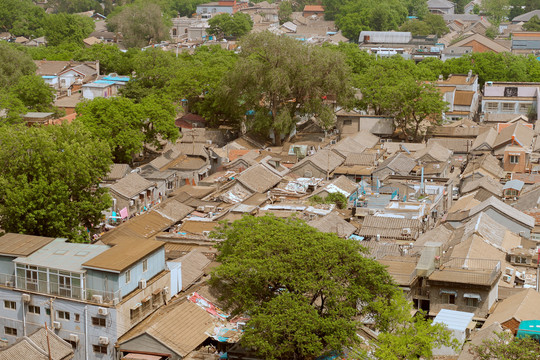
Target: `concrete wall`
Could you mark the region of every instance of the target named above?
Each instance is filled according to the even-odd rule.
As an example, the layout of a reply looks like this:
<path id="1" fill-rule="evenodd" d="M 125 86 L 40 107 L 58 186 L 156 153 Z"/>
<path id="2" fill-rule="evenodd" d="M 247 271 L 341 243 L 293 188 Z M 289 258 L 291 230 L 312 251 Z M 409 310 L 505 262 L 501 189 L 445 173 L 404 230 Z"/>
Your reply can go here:
<path id="1" fill-rule="evenodd" d="M 161 272 L 166 269 L 165 264 L 165 252 L 164 247 L 162 247 L 145 258 L 139 261 L 128 269 L 120 274 L 118 278 L 119 287 L 121 292 L 121 296 L 123 297 L 139 287 L 139 279 L 144 279 L 148 281 Z M 147 259 L 148 266 L 147 271 L 143 272 L 143 261 Z M 130 281 L 126 283 L 126 272 L 130 270 Z"/>
<path id="2" fill-rule="evenodd" d="M 488 287 L 484 287 L 465 284 L 443 283 L 436 282 L 436 283 L 428 280 L 430 288 L 430 293 L 429 297 L 430 303 L 430 312 L 437 313 L 442 309 L 469 312 L 474 313 L 476 317 L 487 317 L 489 309 L 490 293 L 493 289 Z M 443 303 L 443 295 L 440 290 L 447 290 L 456 291 L 457 295 L 455 300 L 455 304 L 451 304 Z M 471 293 L 480 295 L 481 299 L 476 307 L 467 306 L 467 299 L 463 297 L 465 293 Z M 493 287 L 497 288 L 497 284 Z"/>
<path id="3" fill-rule="evenodd" d="M 16 258 L 14 257 L 0 256 L 0 274 L 13 275 L 14 275 L 15 271 L 15 267 L 13 261 Z M 0 276 L 0 280 L 4 280 L 4 276 Z M 1 281 L 0 284 L 1 286 Z"/>
<path id="4" fill-rule="evenodd" d="M 4 326 L 16 328 L 19 336 L 23 336 L 23 313 L 26 326 L 26 333 L 30 334 L 46 323 L 51 328 L 51 321 L 57 321 L 61 323 L 61 329 L 54 332 L 65 340 L 69 340 L 71 334 L 77 335 L 79 339 L 75 352 L 74 360 L 85 360 L 85 352 L 87 348 L 89 359 L 115 360 L 114 344 L 117 340 L 116 319 L 117 314 L 115 308 L 108 308 L 108 316 L 102 316 L 98 314 L 99 305 L 92 304 L 60 298 L 53 298 L 38 294 L 31 294 L 31 300 L 29 304 L 23 304 L 21 298 L 22 292 L 0 286 L 0 299 L 15 301 L 17 305 L 17 310 L 8 310 L 4 308 L 4 303 L 0 304 L 0 336 L 8 340 L 11 345 L 17 338 L 4 334 Z M 109 338 L 108 355 L 93 353 L 92 344 L 99 344 L 99 336 L 105 336 Z M 92 325 L 92 317 L 101 317 L 106 319 L 105 327 Z M 70 320 L 57 319 L 57 311 L 70 312 Z M 28 305 L 40 306 L 40 314 L 33 314 L 28 311 Z M 46 309 L 50 308 L 51 300 L 53 310 L 51 315 L 47 315 Z M 85 319 L 85 307 L 87 307 L 87 316 Z M 86 344 L 85 338 L 89 338 Z"/>

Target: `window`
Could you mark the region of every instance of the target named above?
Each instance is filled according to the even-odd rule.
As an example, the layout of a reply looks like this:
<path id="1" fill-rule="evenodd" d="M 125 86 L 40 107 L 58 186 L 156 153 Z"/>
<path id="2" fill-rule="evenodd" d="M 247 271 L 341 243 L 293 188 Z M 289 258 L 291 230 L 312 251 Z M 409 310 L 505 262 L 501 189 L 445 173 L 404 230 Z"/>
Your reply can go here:
<path id="1" fill-rule="evenodd" d="M 74 314 L 75 320 L 75 322 L 80 322 L 80 314 L 76 313 Z"/>
<path id="2" fill-rule="evenodd" d="M 126 284 L 130 283 L 131 279 L 130 269 L 129 271 L 128 269 L 125 273 L 125 282 Z"/>
<path id="3" fill-rule="evenodd" d="M 513 112 L 515 109 L 515 103 L 502 103 L 502 111 L 509 112 Z"/>
<path id="4" fill-rule="evenodd" d="M 93 345 L 93 351 L 97 353 L 103 354 L 107 354 L 107 346 L 103 345 Z"/>
<path id="5" fill-rule="evenodd" d="M 6 327 L 8 326 L 4 327 L 5 333 L 7 335 L 17 336 L 17 329 L 10 327 Z"/>
<path id="6" fill-rule="evenodd" d="M 528 263 L 527 262 L 527 261 L 526 257 L 524 257 L 516 256 L 515 259 L 515 263 L 524 264 Z"/>
<path id="7" fill-rule="evenodd" d="M 92 325 L 96 326 L 100 326 L 105 327 L 106 325 L 106 319 L 104 318 L 96 317 L 92 317 Z"/>
<path id="8" fill-rule="evenodd" d="M 45 311 L 46 309 L 46 315 L 50 316 L 50 308 L 46 308 Z"/>
<path id="9" fill-rule="evenodd" d="M 517 155 L 510 155 L 509 160 L 510 164 L 518 164 L 519 162 L 519 157 L 521 156 Z"/>
<path id="10" fill-rule="evenodd" d="M 352 120 L 348 119 L 349 120 L 344 120 L 343 123 L 344 126 L 351 125 L 352 125 Z"/>
<path id="11" fill-rule="evenodd" d="M 148 259 L 144 259 L 142 263 L 143 271 L 144 272 L 146 272 L 148 269 Z"/>
<path id="12" fill-rule="evenodd" d="M 456 299 L 456 295 L 455 293 L 447 292 L 443 292 L 442 295 L 442 302 L 446 304 L 455 304 Z"/>
<path id="13" fill-rule="evenodd" d="M 36 314 L 40 314 L 40 308 L 39 306 L 29 305 L 28 308 L 29 313 Z"/>
<path id="14" fill-rule="evenodd" d="M 77 342 L 67 339 L 62 339 L 71 345 L 73 349 L 76 349 L 78 344 L 77 343 Z"/>
<path id="15" fill-rule="evenodd" d="M 4 307 L 5 309 L 9 309 L 16 310 L 16 302 L 12 301 L 5 300 L 4 303 Z"/>
<path id="16" fill-rule="evenodd" d="M 57 315 L 58 319 L 66 320 L 70 320 L 70 313 L 65 311 L 57 311 Z"/>
<path id="17" fill-rule="evenodd" d="M 528 113 L 531 108 L 531 104 L 524 103 L 520 103 L 522 104 L 519 104 L 519 111 L 524 113 Z"/>
<path id="18" fill-rule="evenodd" d="M 466 298 L 466 302 L 467 306 L 476 307 L 478 306 L 478 299 L 474 298 Z"/>
<path id="19" fill-rule="evenodd" d="M 38 274 L 37 267 L 32 266 L 28 266 L 26 272 L 26 289 L 34 291 L 38 291 Z"/>
<path id="20" fill-rule="evenodd" d="M 486 109 L 488 110 L 495 111 L 493 110 L 498 110 L 498 103 L 494 102 L 487 102 L 486 105 Z"/>
<path id="21" fill-rule="evenodd" d="M 70 297 L 71 295 L 71 278 L 68 272 L 68 274 L 59 273 L 58 279 L 59 281 L 59 294 L 63 296 L 67 296 Z"/>
<path id="22" fill-rule="evenodd" d="M 172 34 L 173 36 L 177 36 L 177 29 L 175 28 L 172 29 Z"/>

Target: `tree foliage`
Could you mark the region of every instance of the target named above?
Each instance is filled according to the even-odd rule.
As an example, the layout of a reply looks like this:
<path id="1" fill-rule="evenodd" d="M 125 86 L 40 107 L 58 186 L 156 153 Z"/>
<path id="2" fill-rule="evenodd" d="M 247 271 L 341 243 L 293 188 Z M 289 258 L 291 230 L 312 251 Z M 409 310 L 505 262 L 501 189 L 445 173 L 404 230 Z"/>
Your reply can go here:
<path id="1" fill-rule="evenodd" d="M 16 36 L 37 37 L 42 36 L 42 31 L 41 29 L 43 21 L 46 15 L 44 10 L 36 5 L 30 0 L 0 0 L 0 31 L 5 32 L 3 31 L 9 32 Z"/>
<path id="2" fill-rule="evenodd" d="M 118 12 L 113 14 L 108 17 L 108 25 L 112 30 L 120 32 L 123 37 L 123 42 L 126 47 L 139 47 L 139 48 L 165 40 L 169 38 L 169 30 L 166 20 L 162 15 L 162 10 L 158 4 L 151 2 L 138 2 L 124 7 Z"/>
<path id="3" fill-rule="evenodd" d="M 131 161 L 133 156 L 141 151 L 145 143 L 158 145 L 158 136 L 174 142 L 178 136 L 178 130 L 174 124 L 175 115 L 174 106 L 168 101 L 152 95 L 143 99 L 140 103 L 136 103 L 132 100 L 124 97 L 107 98 L 98 98 L 78 104 L 76 110 L 79 115 L 78 120 L 82 122 L 96 138 L 108 143 L 116 162 Z"/>
<path id="4" fill-rule="evenodd" d="M 512 334 L 505 332 L 497 333 L 494 339 L 485 340 L 481 345 L 472 345 L 470 352 L 479 360 L 537 360 L 540 354 L 540 344 L 536 339 L 530 338 L 513 338 Z"/>
<path id="5" fill-rule="evenodd" d="M 482 10 L 488 15 L 490 20 L 494 25 L 498 25 L 501 22 L 507 19 L 510 11 L 509 0 L 481 0 L 481 6 Z"/>
<path id="6" fill-rule="evenodd" d="M 102 13 L 103 9 L 99 1 L 95 0 L 48 0 L 48 5 L 53 9 L 55 13 L 68 13 L 72 14 L 75 13 L 79 13 L 94 10 L 95 12 Z"/>
<path id="7" fill-rule="evenodd" d="M 98 225 L 102 216 L 101 212 L 112 204 L 106 190 L 98 186 L 101 177 L 108 173 L 110 162 L 110 151 L 107 144 L 92 137 L 90 133 L 78 124 L 42 127 L 3 126 L 0 131 L 0 225 L 4 231 L 54 237 L 64 237 L 79 241 L 87 239 L 88 235 L 84 228 L 91 228 Z"/>
<path id="8" fill-rule="evenodd" d="M 54 111 L 53 103 L 54 99 L 54 90 L 47 84 L 46 84 L 42 78 L 33 74 L 31 75 L 26 75 L 21 77 L 18 81 L 11 89 L 12 94 L 18 98 L 26 107 L 30 111 L 45 112 L 50 111 Z"/>
<path id="9" fill-rule="evenodd" d="M 413 19 L 406 22 L 400 27 L 400 31 L 408 31 L 412 33 L 412 35 L 437 35 L 439 38 L 449 32 L 449 30 L 444 20 L 441 15 L 438 15 L 429 13 L 424 16 L 424 20 Z"/>
<path id="10" fill-rule="evenodd" d="M 5 43 L 0 42 L 0 89 L 5 89 L 17 83 L 22 76 L 34 74 L 36 67 L 30 56 L 21 51 L 19 51 Z"/>
<path id="11" fill-rule="evenodd" d="M 83 45 L 83 41 L 93 31 L 95 26 L 93 21 L 91 18 L 74 14 L 59 13 L 57 14 L 48 15 L 44 22 L 43 27 L 45 36 L 49 45 L 54 46 L 66 43 L 74 43 L 79 45 Z"/>
<path id="12" fill-rule="evenodd" d="M 540 31 L 540 18 L 536 15 L 535 14 L 532 18 L 523 25 L 523 29 L 527 31 L 536 31 L 534 32 Z"/>
<path id="13" fill-rule="evenodd" d="M 238 12 L 232 15 L 227 13 L 215 15 L 208 22 L 209 28 L 207 29 L 207 33 L 218 37 L 237 38 L 247 34 L 250 32 L 253 26 L 253 22 L 248 14 Z"/>
<path id="14" fill-rule="evenodd" d="M 280 24 L 284 24 L 286 22 L 291 21 L 291 17 L 293 9 L 292 8 L 291 1 L 282 1 L 279 6 L 278 15 L 279 20 Z"/>
<path id="15" fill-rule="evenodd" d="M 240 57 L 233 70 L 226 74 L 220 93 L 223 106 L 236 111 L 238 116 L 248 113 L 247 127 L 265 134 L 274 131 L 276 145 L 281 143 L 281 134 L 288 134 L 294 124 L 296 114 L 313 114 L 319 117 L 323 123 L 332 123 L 334 114 L 325 103 L 325 97 L 334 96 L 338 104 L 346 104 L 352 96 L 352 90 L 349 83 L 348 70 L 344 57 L 327 48 L 305 45 L 291 38 L 274 35 L 269 32 L 249 34 L 242 40 Z"/>
<path id="16" fill-rule="evenodd" d="M 356 334 L 356 323 L 353 317 L 370 314 L 377 319 L 386 314 L 382 310 L 398 291 L 391 278 L 382 265 L 364 256 L 364 250 L 358 242 L 338 238 L 335 234 L 321 233 L 297 218 L 279 219 L 270 214 L 263 217 L 245 217 L 229 225 L 224 225 L 214 235 L 225 240 L 219 247 L 220 253 L 218 260 L 223 264 L 212 273 L 211 284 L 220 292 L 228 310 L 234 313 L 249 313 L 251 318 L 241 341 L 246 346 L 256 348 L 264 358 L 313 358 L 324 352 L 358 344 L 360 339 Z M 385 319 L 380 319 L 382 324 L 386 323 Z"/>

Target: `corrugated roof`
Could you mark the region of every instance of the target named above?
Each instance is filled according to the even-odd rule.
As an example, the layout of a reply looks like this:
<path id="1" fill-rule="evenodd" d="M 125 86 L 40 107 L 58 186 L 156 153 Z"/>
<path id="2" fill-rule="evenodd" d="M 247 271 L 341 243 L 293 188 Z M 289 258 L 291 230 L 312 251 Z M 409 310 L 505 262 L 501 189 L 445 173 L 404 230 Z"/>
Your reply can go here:
<path id="1" fill-rule="evenodd" d="M 204 268 L 212 262 L 198 250 L 192 250 L 187 254 L 178 259 L 172 261 L 181 263 L 182 290 L 185 290 L 204 275 Z"/>
<path id="2" fill-rule="evenodd" d="M 113 247 L 90 259 L 81 265 L 84 267 L 95 268 L 117 272 L 122 272 L 138 261 L 149 255 L 158 249 L 164 246 L 165 242 L 145 239 L 136 239 L 129 237 L 116 239 Z"/>
<path id="3" fill-rule="evenodd" d="M 130 173 L 110 186 L 109 189 L 129 199 L 136 196 L 142 192 L 156 185 L 154 183 L 149 181 L 140 176 L 138 173 Z"/>
<path id="4" fill-rule="evenodd" d="M 469 106 L 472 104 L 473 99 L 476 92 L 472 91 L 456 90 L 454 98 L 454 105 Z"/>
<path id="5" fill-rule="evenodd" d="M 55 238 L 21 234 L 11 233 L 7 233 L 0 237 L 0 254 L 4 255 L 17 256 L 27 256 L 53 241 Z"/>
<path id="6" fill-rule="evenodd" d="M 366 43 L 371 43 L 378 44 L 376 43 L 399 44 L 407 44 L 412 40 L 412 36 L 410 32 L 383 31 L 361 31 L 359 39 L 359 43 L 364 43 L 365 37 L 370 37 Z"/>
<path id="7" fill-rule="evenodd" d="M 189 301 L 182 303 L 156 323 L 147 329 L 146 333 L 164 344 L 175 351 L 183 358 L 204 342 L 208 337 L 208 333 L 214 328 L 214 318 L 199 306 Z"/>
<path id="8" fill-rule="evenodd" d="M 385 168 L 389 168 L 394 172 L 399 175 L 408 175 L 413 170 L 416 165 L 416 161 L 410 157 L 403 153 L 398 153 L 393 156 L 388 158 L 378 166 L 376 172 Z"/>
<path id="9" fill-rule="evenodd" d="M 263 193 L 271 189 L 281 181 L 281 177 L 265 167 L 263 164 L 259 164 L 254 166 L 250 167 L 242 172 L 237 178 L 238 181 L 252 191 L 256 192 Z"/>
<path id="10" fill-rule="evenodd" d="M 369 237 L 375 237 L 379 234 L 381 238 L 387 238 L 403 240 L 413 240 L 418 237 L 421 226 L 421 222 L 417 219 L 410 219 L 390 217 L 376 216 L 367 215 L 364 219 L 362 226 L 358 233 L 360 236 Z M 404 233 L 404 229 L 410 229 L 410 234 Z"/>
<path id="11" fill-rule="evenodd" d="M 457 311 L 445 309 L 441 309 L 432 323 L 441 323 L 445 325 L 449 330 L 465 331 L 468 327 L 472 320 L 475 315 L 474 313 Z"/>

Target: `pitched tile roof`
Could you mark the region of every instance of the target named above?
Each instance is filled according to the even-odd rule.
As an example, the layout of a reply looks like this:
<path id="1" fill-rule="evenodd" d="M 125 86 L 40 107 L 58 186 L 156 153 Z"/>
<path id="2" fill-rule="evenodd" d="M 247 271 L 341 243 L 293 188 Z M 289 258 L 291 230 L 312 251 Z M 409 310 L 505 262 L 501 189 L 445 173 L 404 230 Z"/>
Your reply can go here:
<path id="1" fill-rule="evenodd" d="M 347 238 L 356 231 L 356 227 L 343 219 L 337 212 L 333 212 L 325 216 L 308 222 L 308 226 L 309 225 L 317 229 L 322 232 L 327 233 L 334 233 L 341 237 Z"/>
<path id="2" fill-rule="evenodd" d="M 5 255 L 18 257 L 19 256 L 27 256 L 53 241 L 56 238 L 49 237 L 45 237 L 22 234 L 12 233 L 7 233 L 0 237 L 0 254 Z"/>
<path id="3" fill-rule="evenodd" d="M 113 181 L 118 180 L 122 178 L 132 171 L 131 167 L 127 164 L 121 164 L 115 163 L 111 165 L 109 173 L 105 176 L 104 180 Z"/>
<path id="4" fill-rule="evenodd" d="M 520 123 L 515 123 L 501 130 L 496 139 L 493 147 L 494 149 L 512 142 L 521 146 L 526 147 L 531 146 L 535 135 L 534 130 Z"/>
<path id="5" fill-rule="evenodd" d="M 155 186 L 155 183 L 149 181 L 140 176 L 138 173 L 131 173 L 126 176 L 110 186 L 109 189 L 129 199 L 136 196 L 140 193 L 153 186 Z"/>
<path id="6" fill-rule="evenodd" d="M 321 171 L 326 172 L 331 172 L 345 161 L 344 157 L 331 150 L 319 150 L 316 154 L 306 157 L 292 167 L 290 171 L 294 171 L 304 165 L 305 163 L 310 162 Z"/>
<path id="7" fill-rule="evenodd" d="M 399 175 L 407 175 L 413 170 L 416 165 L 416 161 L 410 157 L 403 153 L 398 153 L 393 156 L 388 158 L 379 165 L 376 171 L 381 169 L 388 168 L 394 172 Z"/>
<path id="8" fill-rule="evenodd" d="M 451 45 L 449 48 L 459 47 L 463 46 L 467 46 L 470 42 L 475 41 L 483 45 L 488 48 L 494 52 L 498 53 L 503 52 L 509 52 L 510 48 L 502 45 L 478 33 L 476 33 Z"/>
<path id="9" fill-rule="evenodd" d="M 485 210 L 490 207 L 496 209 L 501 213 L 519 222 L 520 222 L 528 227 L 533 228 L 535 224 L 535 219 L 528 215 L 503 202 L 495 197 L 493 196 L 483 202 L 470 210 L 470 216 L 474 216 L 476 214 Z"/>
<path id="10" fill-rule="evenodd" d="M 482 329 L 489 327 L 493 323 L 497 322 L 501 324 L 513 318 L 519 321 L 540 319 L 540 307 L 537 305 L 540 304 L 540 293 L 531 288 L 529 288 L 511 296 L 499 303 L 491 315 L 487 319 L 482 327 Z"/>
<path id="11" fill-rule="evenodd" d="M 466 106 L 470 106 L 472 103 L 474 96 L 477 93 L 473 91 L 457 90 L 456 90 L 454 98 L 454 105 Z"/>
<path id="12" fill-rule="evenodd" d="M 484 150 L 490 150 L 492 149 L 498 134 L 497 135 L 497 131 L 493 128 L 489 128 L 488 130 L 481 133 L 480 133 L 474 141 L 471 148 L 473 152 L 475 150 L 479 150 L 484 147 Z"/>
<path id="13" fill-rule="evenodd" d="M 452 151 L 448 149 L 436 142 L 432 142 L 434 143 L 429 144 L 425 149 L 418 151 L 414 154 L 414 159 L 418 160 L 426 161 L 421 159 L 427 156 L 430 157 L 436 161 L 443 162 L 447 161 L 450 157 L 452 155 Z M 431 161 L 429 158 L 427 162 Z"/>
<path id="14" fill-rule="evenodd" d="M 358 233 L 360 236 L 369 237 L 375 237 L 379 234 L 381 238 L 386 238 L 404 240 L 413 240 L 418 238 L 421 227 L 421 222 L 417 219 L 410 219 L 367 215 L 365 218 L 361 228 Z M 405 234 L 404 229 L 410 229 L 410 234 Z"/>
<path id="15" fill-rule="evenodd" d="M 0 349 L 0 360 L 12 360 L 16 359 L 35 360 L 65 360 L 73 358 L 74 353 L 71 345 L 62 339 L 52 331 L 40 327 L 38 330 L 26 337 L 19 338 L 16 343 L 6 348 Z M 50 349 L 50 358 L 49 357 L 49 347 Z"/>
<path id="16" fill-rule="evenodd" d="M 281 177 L 265 167 L 264 165 L 258 164 L 247 169 L 242 172 L 237 178 L 238 181 L 252 191 L 262 193 L 267 191 L 276 185 L 281 181 Z"/>

